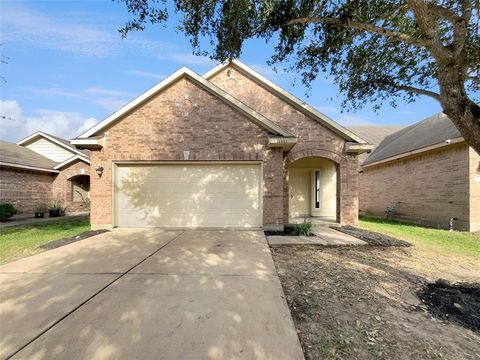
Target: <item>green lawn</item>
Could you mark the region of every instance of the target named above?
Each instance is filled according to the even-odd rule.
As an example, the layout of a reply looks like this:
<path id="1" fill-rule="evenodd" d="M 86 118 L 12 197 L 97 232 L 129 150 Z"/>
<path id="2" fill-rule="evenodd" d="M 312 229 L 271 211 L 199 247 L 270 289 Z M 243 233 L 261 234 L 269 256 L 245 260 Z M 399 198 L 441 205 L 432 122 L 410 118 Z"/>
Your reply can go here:
<path id="1" fill-rule="evenodd" d="M 60 239 L 77 235 L 90 229 L 89 221 L 83 218 L 73 217 L 72 218 L 64 217 L 58 220 L 46 222 L 40 222 L 37 224 L 23 225 L 10 227 L 0 228 L 0 264 L 12 261 L 24 257 L 29 256 L 41 251 L 38 247 L 49 242 Z"/>
<path id="2" fill-rule="evenodd" d="M 361 217 L 359 223 L 360 227 L 368 230 L 386 234 L 401 239 L 408 241 L 419 247 L 434 249 L 443 253 L 453 253 L 465 255 L 480 259 L 480 233 L 472 233 L 455 231 L 451 232 L 444 230 L 432 229 L 399 222 L 376 218 L 366 217 Z"/>

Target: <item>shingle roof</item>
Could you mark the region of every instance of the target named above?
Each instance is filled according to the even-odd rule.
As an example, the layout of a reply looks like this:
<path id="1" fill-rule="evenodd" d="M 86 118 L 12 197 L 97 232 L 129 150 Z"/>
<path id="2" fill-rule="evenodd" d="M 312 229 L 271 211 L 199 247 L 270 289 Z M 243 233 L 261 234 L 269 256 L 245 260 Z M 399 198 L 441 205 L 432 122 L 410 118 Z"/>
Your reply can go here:
<path id="1" fill-rule="evenodd" d="M 406 127 L 404 126 L 387 126 L 380 125 L 376 126 L 355 126 L 349 127 L 350 130 L 365 140 L 369 143 L 375 145 L 375 148 L 388 136 Z M 358 156 L 360 165 L 373 153 L 363 153 Z"/>
<path id="2" fill-rule="evenodd" d="M 400 130 L 386 137 L 370 155 L 362 165 L 366 165 L 393 157 L 433 145 L 442 143 L 449 139 L 453 139 L 461 137 L 460 133 L 444 113 L 439 113 L 417 123 Z"/>
<path id="3" fill-rule="evenodd" d="M 48 169 L 52 170 L 57 163 L 27 148 L 16 144 L 0 140 L 0 162 L 15 165 L 20 165 L 33 167 L 38 168 Z"/>

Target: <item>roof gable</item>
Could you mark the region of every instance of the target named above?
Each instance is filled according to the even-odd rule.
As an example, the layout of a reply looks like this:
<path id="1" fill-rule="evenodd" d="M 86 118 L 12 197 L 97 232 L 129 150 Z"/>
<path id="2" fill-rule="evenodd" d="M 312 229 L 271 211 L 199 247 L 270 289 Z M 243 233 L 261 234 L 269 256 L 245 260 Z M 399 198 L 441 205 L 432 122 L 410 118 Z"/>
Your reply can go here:
<path id="1" fill-rule="evenodd" d="M 186 67 L 183 67 L 149 90 L 139 96 L 129 103 L 79 136 L 77 139 L 84 139 L 96 136 L 113 123 L 120 120 L 123 116 L 140 106 L 148 100 L 162 91 L 175 83 L 180 79 L 187 78 L 197 85 L 220 99 L 229 105 L 233 107 L 245 115 L 250 120 L 275 135 L 287 137 L 295 137 L 289 132 L 247 106 L 226 92 Z M 78 140 L 73 142 L 78 145 Z"/>
<path id="2" fill-rule="evenodd" d="M 262 86 L 278 97 L 292 106 L 299 111 L 311 117 L 321 124 L 325 126 L 346 140 L 361 143 L 367 143 L 366 141 L 317 110 L 295 96 L 269 80 L 241 62 L 237 60 L 231 60 L 233 61 L 221 64 L 204 74 L 204 78 L 208 80 L 212 78 L 227 67 L 231 66 L 240 71 L 258 84 Z"/>
<path id="3" fill-rule="evenodd" d="M 65 154 L 64 159 L 58 160 L 53 158 L 47 154 L 37 150 L 33 146 L 31 150 L 36 152 L 43 156 L 47 157 L 56 162 L 61 162 L 73 156 L 77 155 L 89 158 L 89 150 L 80 150 L 71 145 L 69 141 L 41 131 L 39 131 L 17 142 L 16 144 L 22 146 L 26 147 L 39 141 L 44 140 L 48 141 L 53 147 L 58 147 L 63 153 L 67 152 L 71 155 L 69 156 Z"/>

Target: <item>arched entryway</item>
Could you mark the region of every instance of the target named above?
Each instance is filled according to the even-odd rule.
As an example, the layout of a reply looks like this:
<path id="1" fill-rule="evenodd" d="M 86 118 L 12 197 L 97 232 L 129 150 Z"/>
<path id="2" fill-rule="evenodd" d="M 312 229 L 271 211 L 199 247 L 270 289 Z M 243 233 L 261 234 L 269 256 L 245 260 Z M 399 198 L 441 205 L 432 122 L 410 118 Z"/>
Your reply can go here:
<path id="1" fill-rule="evenodd" d="M 76 175 L 68 179 L 69 181 L 69 190 L 67 193 L 67 198 L 68 208 L 72 211 L 88 211 L 90 206 L 90 175 L 81 174 L 80 175 Z"/>
<path id="2" fill-rule="evenodd" d="M 297 223 L 307 218 L 313 221 L 326 222 L 338 222 L 338 164 L 331 160 L 323 157 L 313 156 L 308 156 L 290 162 L 287 167 L 288 173 L 287 179 L 288 185 L 288 211 L 289 223 Z"/>

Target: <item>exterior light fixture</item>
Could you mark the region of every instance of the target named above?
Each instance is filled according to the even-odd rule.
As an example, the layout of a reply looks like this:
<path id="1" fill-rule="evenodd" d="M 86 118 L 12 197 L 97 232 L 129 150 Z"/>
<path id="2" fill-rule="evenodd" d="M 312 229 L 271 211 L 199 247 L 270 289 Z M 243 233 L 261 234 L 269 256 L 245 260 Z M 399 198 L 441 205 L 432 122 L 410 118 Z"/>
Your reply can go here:
<path id="1" fill-rule="evenodd" d="M 103 166 L 99 166 L 95 169 L 96 171 L 96 172 L 100 178 L 102 175 L 104 170 Z"/>

